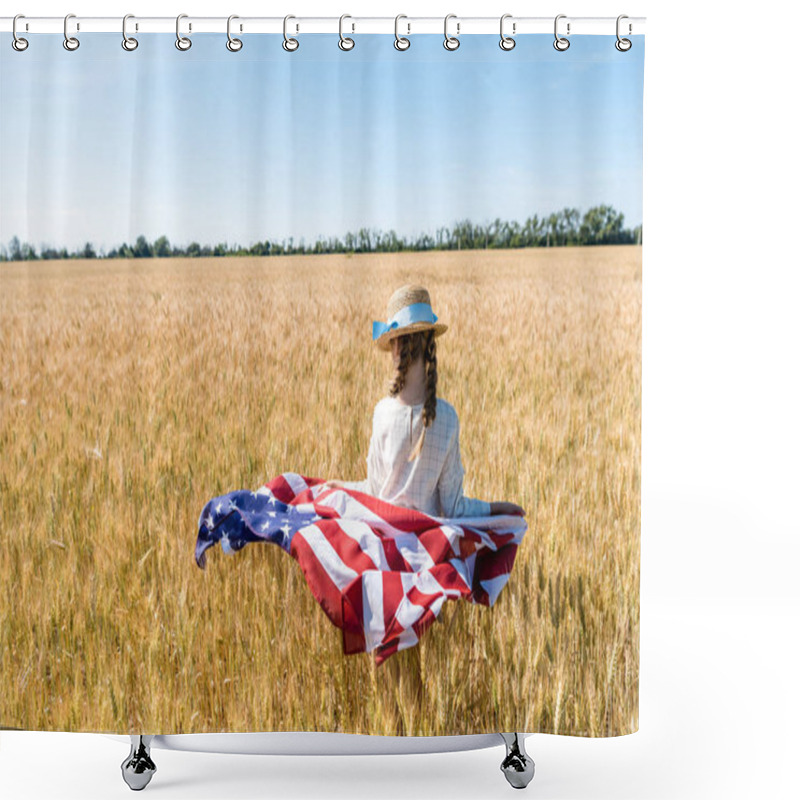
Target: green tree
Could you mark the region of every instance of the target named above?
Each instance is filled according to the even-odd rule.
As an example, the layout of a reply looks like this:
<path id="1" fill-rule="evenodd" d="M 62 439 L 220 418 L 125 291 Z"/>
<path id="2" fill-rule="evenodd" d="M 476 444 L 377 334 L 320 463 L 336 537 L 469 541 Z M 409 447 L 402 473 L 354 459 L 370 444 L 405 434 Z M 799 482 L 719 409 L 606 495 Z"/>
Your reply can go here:
<path id="1" fill-rule="evenodd" d="M 557 245 L 557 235 L 559 220 L 559 215 L 556 213 L 551 213 L 547 220 L 547 237 L 546 246 L 548 247 Z"/>
<path id="2" fill-rule="evenodd" d="M 155 257 L 163 258 L 172 256 L 172 250 L 168 238 L 162 234 L 153 244 L 153 253 Z"/>
<path id="3" fill-rule="evenodd" d="M 143 235 L 139 235 L 133 248 L 133 256 L 136 258 L 149 258 L 153 256 L 153 251 L 151 246 Z"/>
<path id="4" fill-rule="evenodd" d="M 624 216 L 614 210 L 612 206 L 602 205 L 589 209 L 584 216 L 580 230 L 580 239 L 583 244 L 612 244 L 620 242 Z"/>

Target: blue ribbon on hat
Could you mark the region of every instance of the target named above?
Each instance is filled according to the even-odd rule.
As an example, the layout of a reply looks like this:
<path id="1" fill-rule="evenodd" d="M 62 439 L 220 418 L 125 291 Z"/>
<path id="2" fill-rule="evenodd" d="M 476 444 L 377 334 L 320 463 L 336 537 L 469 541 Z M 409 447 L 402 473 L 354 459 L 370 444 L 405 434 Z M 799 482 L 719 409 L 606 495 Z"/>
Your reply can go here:
<path id="1" fill-rule="evenodd" d="M 422 302 L 409 305 L 401 309 L 386 323 L 379 321 L 373 321 L 373 327 L 372 334 L 373 340 L 377 339 L 381 336 L 389 331 L 405 327 L 418 322 L 434 323 L 439 319 L 433 312 L 431 306 L 427 303 Z"/>

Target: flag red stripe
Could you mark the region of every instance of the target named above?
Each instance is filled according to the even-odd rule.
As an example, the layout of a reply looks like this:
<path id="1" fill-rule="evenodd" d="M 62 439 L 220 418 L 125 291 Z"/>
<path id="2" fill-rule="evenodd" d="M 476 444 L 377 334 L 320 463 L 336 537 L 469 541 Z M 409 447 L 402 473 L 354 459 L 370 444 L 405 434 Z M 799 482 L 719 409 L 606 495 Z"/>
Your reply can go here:
<path id="1" fill-rule="evenodd" d="M 298 561 L 310 590 L 333 624 L 340 628 L 343 624 L 341 594 L 338 588 L 327 573 L 311 547 L 302 535 L 297 534 L 292 538 L 291 549 L 291 555 Z"/>
<path id="2" fill-rule="evenodd" d="M 317 527 L 323 534 L 337 554 L 346 565 L 354 571 L 360 574 L 367 570 L 373 570 L 378 567 L 370 556 L 360 548 L 359 543 L 353 538 L 343 531 L 339 520 L 324 520 L 316 523 Z"/>
<path id="3" fill-rule="evenodd" d="M 390 521 L 392 527 L 399 531 L 419 533 L 426 531 L 437 525 L 437 521 L 422 512 L 393 505 L 368 494 L 354 490 L 347 490 L 351 495 L 378 517 L 385 521 Z"/>
<path id="4" fill-rule="evenodd" d="M 366 642 L 364 634 L 363 580 L 360 575 L 342 592 L 343 644 L 343 650 L 346 655 L 362 652 L 366 650 Z"/>
<path id="5" fill-rule="evenodd" d="M 426 609 L 418 621 L 413 624 L 413 628 L 418 638 L 419 639 L 428 628 L 436 621 L 436 617 L 430 609 Z"/>
<path id="6" fill-rule="evenodd" d="M 447 536 L 443 531 L 441 527 L 438 526 L 429 530 L 420 533 L 418 537 L 434 562 L 439 563 L 450 560 L 456 555 Z"/>
<path id="7" fill-rule="evenodd" d="M 295 494 L 293 490 L 282 474 L 273 479 L 265 485 L 271 490 L 275 497 L 283 502 L 288 503 L 292 502 L 295 498 Z"/>
<path id="8" fill-rule="evenodd" d="M 487 580 L 495 578 L 503 574 L 507 574 L 511 572 L 515 559 L 518 548 L 515 544 L 505 546 L 495 553 L 487 552 L 478 556 L 476 560 L 476 580 Z"/>
<path id="9" fill-rule="evenodd" d="M 447 591 L 457 591 L 462 596 L 468 596 L 472 588 L 466 585 L 462 577 L 456 569 L 451 563 L 435 565 L 430 571 L 442 588 Z"/>
<path id="10" fill-rule="evenodd" d="M 401 574 L 396 572 L 382 573 L 384 606 L 383 604 L 384 628 L 387 633 L 391 630 L 396 613 L 404 594 Z"/>

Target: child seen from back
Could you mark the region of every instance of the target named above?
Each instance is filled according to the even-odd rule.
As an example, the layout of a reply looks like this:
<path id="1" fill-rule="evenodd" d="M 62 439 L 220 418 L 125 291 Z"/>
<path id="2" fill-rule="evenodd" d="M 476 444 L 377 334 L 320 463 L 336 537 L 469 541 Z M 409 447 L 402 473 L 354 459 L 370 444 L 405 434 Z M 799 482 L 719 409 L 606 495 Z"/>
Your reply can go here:
<path id="1" fill-rule="evenodd" d="M 387 309 L 387 322 L 373 322 L 373 339 L 378 348 L 392 354 L 394 376 L 387 396 L 381 399 L 374 408 L 372 433 L 367 458 L 367 476 L 365 480 L 354 482 L 330 480 L 326 486 L 360 490 L 392 504 L 415 509 L 432 516 L 450 518 L 505 514 L 524 515 L 523 507 L 509 502 L 488 502 L 463 495 L 464 471 L 460 456 L 458 415 L 453 406 L 437 396 L 437 365 L 436 338 L 448 329 L 433 312 L 428 291 L 423 286 L 407 285 L 397 290 L 390 298 Z M 407 668 L 403 670 L 398 659 L 403 650 L 388 661 L 394 682 L 400 684 L 403 671 L 411 684 L 410 701 L 419 709 L 422 687 L 419 645 L 406 649 Z"/>

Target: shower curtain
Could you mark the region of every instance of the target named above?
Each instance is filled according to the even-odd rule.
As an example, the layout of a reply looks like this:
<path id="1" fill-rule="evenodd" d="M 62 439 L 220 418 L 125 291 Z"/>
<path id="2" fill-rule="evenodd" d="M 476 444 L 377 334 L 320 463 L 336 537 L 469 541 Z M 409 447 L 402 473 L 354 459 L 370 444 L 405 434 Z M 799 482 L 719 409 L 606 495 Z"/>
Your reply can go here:
<path id="1" fill-rule="evenodd" d="M 444 735 L 515 731 L 613 737 L 638 728 L 642 214 L 641 203 L 643 36 L 625 50 L 613 33 L 562 40 L 539 34 L 504 41 L 494 34 L 463 37 L 317 34 L 302 36 L 140 35 L 135 46 L 114 34 L 32 35 L 25 50 L 2 46 L 0 277 L 1 463 L 0 532 L 0 726 L 33 730 L 113 732 L 328 731 L 371 734 Z"/>

